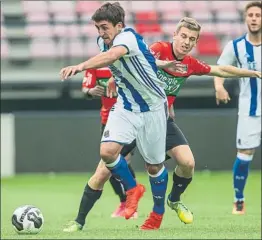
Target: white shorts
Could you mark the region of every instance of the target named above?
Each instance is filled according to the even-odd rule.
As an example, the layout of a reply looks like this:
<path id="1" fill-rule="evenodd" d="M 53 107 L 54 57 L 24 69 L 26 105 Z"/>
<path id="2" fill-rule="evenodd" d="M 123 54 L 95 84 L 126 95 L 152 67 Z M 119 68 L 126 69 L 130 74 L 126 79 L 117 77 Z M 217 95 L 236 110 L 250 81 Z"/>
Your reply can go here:
<path id="1" fill-rule="evenodd" d="M 261 116 L 245 116 L 239 115 L 238 118 L 237 130 L 237 134 L 236 143 L 237 149 L 252 149 L 257 147 L 260 146 L 261 138 Z"/>
<path id="2" fill-rule="evenodd" d="M 157 164 L 161 163 L 165 161 L 166 137 L 166 130 L 167 120 L 166 109 L 163 103 L 163 108 L 159 109 L 159 110 L 140 113 L 134 112 L 129 111 L 122 108 L 117 107 L 112 111 L 110 111 L 109 117 L 102 136 L 101 142 L 116 142 L 124 145 L 129 144 L 135 139 L 139 151 L 146 162 L 152 164 Z"/>

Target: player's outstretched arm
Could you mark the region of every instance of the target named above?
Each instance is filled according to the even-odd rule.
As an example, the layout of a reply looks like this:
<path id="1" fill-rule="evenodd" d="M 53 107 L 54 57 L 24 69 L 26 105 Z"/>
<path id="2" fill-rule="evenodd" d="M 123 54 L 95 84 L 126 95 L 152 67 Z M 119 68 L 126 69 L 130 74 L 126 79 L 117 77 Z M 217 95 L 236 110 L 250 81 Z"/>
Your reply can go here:
<path id="1" fill-rule="evenodd" d="M 220 65 L 212 65 L 211 68 L 210 72 L 208 75 L 220 77 L 225 78 L 238 77 L 236 78 L 245 77 L 252 77 L 261 78 L 261 72 L 257 71 L 250 70 L 239 68 L 232 66 L 228 65 L 224 66 Z"/>
<path id="2" fill-rule="evenodd" d="M 162 69 L 167 68 L 168 68 L 173 71 L 176 72 L 184 73 L 186 72 L 185 70 L 185 66 L 183 63 L 182 65 L 180 61 L 173 60 L 175 61 L 168 61 L 156 59 L 156 63 L 157 67 Z"/>
<path id="3" fill-rule="evenodd" d="M 95 69 L 105 67 L 111 64 L 123 56 L 128 52 L 127 48 L 123 46 L 118 46 L 111 48 L 109 51 L 101 53 L 90 59 L 77 65 L 65 67 L 66 68 L 61 69 L 60 74 L 62 80 L 69 78 L 78 73 L 88 69 Z"/>

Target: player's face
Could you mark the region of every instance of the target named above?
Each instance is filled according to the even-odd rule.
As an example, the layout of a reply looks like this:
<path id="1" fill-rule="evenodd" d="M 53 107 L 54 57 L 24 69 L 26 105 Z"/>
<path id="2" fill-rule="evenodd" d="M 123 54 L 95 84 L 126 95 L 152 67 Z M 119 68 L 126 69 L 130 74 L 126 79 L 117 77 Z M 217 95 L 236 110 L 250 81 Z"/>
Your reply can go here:
<path id="1" fill-rule="evenodd" d="M 103 38 L 104 42 L 106 45 L 110 45 L 113 41 L 117 34 L 120 33 L 120 32 L 122 28 L 122 23 L 119 23 L 115 26 L 110 22 L 103 20 L 104 21 L 96 22 L 95 21 L 95 25 L 98 31 L 99 35 L 99 36 Z"/>
<path id="2" fill-rule="evenodd" d="M 189 29 L 185 27 L 181 27 L 181 29 L 177 32 L 175 32 L 174 37 L 174 47 L 176 52 L 181 55 L 187 55 L 196 45 L 198 38 L 199 32 L 192 30 Z"/>
<path id="3" fill-rule="evenodd" d="M 249 8 L 246 13 L 246 23 L 249 30 L 251 34 L 256 34 L 260 32 L 261 32 L 261 8 L 257 7 L 254 6 Z"/>

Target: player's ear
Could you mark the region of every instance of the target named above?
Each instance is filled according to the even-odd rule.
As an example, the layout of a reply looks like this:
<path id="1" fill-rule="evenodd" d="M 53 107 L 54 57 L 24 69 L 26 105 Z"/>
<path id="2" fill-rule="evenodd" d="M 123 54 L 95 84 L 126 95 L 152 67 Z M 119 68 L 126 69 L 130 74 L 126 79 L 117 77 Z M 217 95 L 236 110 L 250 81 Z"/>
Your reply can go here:
<path id="1" fill-rule="evenodd" d="M 121 31 L 123 27 L 123 23 L 122 22 L 118 22 L 120 23 L 117 23 L 116 28 L 117 26 L 117 31 L 120 32 Z"/>
<path id="2" fill-rule="evenodd" d="M 177 36 L 177 32 L 175 31 L 173 35 L 173 40 L 175 40 Z"/>

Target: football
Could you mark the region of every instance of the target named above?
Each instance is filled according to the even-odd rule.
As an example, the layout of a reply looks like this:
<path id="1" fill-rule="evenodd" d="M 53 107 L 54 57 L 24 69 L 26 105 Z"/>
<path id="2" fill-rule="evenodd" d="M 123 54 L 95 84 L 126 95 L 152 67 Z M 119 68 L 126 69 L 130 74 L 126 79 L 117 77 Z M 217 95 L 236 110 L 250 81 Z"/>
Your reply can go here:
<path id="1" fill-rule="evenodd" d="M 41 212 L 37 207 L 30 205 L 26 205 L 24 206 L 18 207 L 14 212 L 12 216 L 12 224 L 16 232 L 20 234 L 36 234 L 40 232 L 42 230 L 44 222 L 44 218 L 42 213 Z"/>

